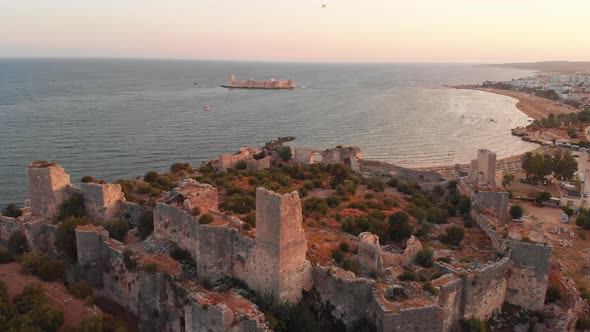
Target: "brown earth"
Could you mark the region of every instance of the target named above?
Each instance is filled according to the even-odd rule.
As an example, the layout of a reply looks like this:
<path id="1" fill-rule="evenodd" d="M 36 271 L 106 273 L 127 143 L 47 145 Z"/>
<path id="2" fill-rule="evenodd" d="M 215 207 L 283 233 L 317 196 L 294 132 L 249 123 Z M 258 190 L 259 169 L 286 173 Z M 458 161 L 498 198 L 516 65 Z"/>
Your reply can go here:
<path id="1" fill-rule="evenodd" d="M 64 325 L 57 331 L 62 331 L 65 326 L 77 326 L 82 320 L 102 313 L 100 309 L 94 305 L 90 306 L 86 306 L 83 300 L 78 299 L 70 295 L 64 285 L 60 282 L 45 282 L 36 277 L 21 272 L 21 267 L 19 263 L 11 263 L 9 264 L 0 264 L 0 279 L 7 285 L 9 297 L 11 298 L 21 293 L 26 285 L 33 283 L 38 283 L 43 286 L 46 295 L 52 307 L 64 312 Z"/>

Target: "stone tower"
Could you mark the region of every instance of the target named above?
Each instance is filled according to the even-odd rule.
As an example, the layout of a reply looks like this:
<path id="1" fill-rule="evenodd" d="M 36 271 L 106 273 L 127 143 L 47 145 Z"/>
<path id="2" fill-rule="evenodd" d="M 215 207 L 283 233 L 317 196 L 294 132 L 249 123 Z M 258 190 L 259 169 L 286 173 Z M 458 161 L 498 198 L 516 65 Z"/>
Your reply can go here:
<path id="1" fill-rule="evenodd" d="M 256 235 L 255 242 L 253 275 L 246 280 L 250 286 L 263 293 L 273 292 L 276 302 L 288 301 L 297 302 L 301 297 L 303 289 L 308 290 L 311 286 L 311 280 L 310 263 L 306 259 L 307 243 L 302 225 L 302 207 L 298 192 L 293 192 L 282 195 L 261 187 L 256 190 Z"/>
<path id="2" fill-rule="evenodd" d="M 471 161 L 470 168 L 470 172 L 475 179 L 480 183 L 489 185 L 495 188 L 496 182 L 495 176 L 496 172 L 496 153 L 486 149 L 478 149 L 477 158 Z"/>
<path id="3" fill-rule="evenodd" d="M 30 204 L 33 215 L 40 216 L 52 217 L 56 214 L 60 204 L 69 197 L 70 176 L 56 163 L 51 162 L 39 161 L 30 164 L 27 171 L 28 181 L 28 187 Z"/>
<path id="4" fill-rule="evenodd" d="M 90 220 L 96 222 L 104 222 L 110 219 L 115 218 L 120 214 L 120 202 L 125 200 L 120 184 L 85 183 L 81 183 L 80 186 L 81 192 L 84 197 L 84 202 L 86 213 Z"/>

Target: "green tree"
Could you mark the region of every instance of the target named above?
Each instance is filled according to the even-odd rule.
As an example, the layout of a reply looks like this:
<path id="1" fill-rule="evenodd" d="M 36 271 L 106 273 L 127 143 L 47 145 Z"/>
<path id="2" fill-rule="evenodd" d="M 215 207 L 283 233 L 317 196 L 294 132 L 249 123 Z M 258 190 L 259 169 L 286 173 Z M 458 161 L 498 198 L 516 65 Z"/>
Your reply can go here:
<path id="1" fill-rule="evenodd" d="M 502 182 L 502 186 L 505 188 L 509 185 L 515 180 L 515 176 L 512 174 L 507 174 L 503 176 Z"/>
<path id="2" fill-rule="evenodd" d="M 551 193 L 547 191 L 542 191 L 544 192 L 540 192 L 536 195 L 535 202 L 538 204 L 542 204 L 542 203 L 551 199 Z"/>
<path id="3" fill-rule="evenodd" d="M 285 161 L 289 161 L 292 157 L 292 153 L 291 148 L 290 146 L 283 146 L 279 148 L 278 149 L 277 151 L 280 158 Z"/>
<path id="4" fill-rule="evenodd" d="M 71 197 L 60 204 L 57 215 L 55 219 L 58 222 L 67 219 L 68 217 L 72 217 L 76 218 L 85 217 L 86 213 L 84 205 L 84 196 L 80 193 L 74 193 Z"/>
<path id="5" fill-rule="evenodd" d="M 59 251 L 72 261 L 75 262 L 77 261 L 77 247 L 76 243 L 75 230 L 77 226 L 85 225 L 88 224 L 88 220 L 84 217 L 75 217 L 71 216 L 61 222 L 57 228 L 55 235 L 55 248 Z"/>
<path id="6" fill-rule="evenodd" d="M 512 219 L 517 219 L 522 217 L 524 213 L 523 207 L 517 204 L 511 206 L 509 212 Z"/>
<path id="7" fill-rule="evenodd" d="M 449 216 L 448 211 L 439 207 L 435 206 L 432 206 L 427 209 L 426 216 L 427 221 L 437 224 L 442 224 L 446 223 Z"/>
<path id="8" fill-rule="evenodd" d="M 459 226 L 450 226 L 445 230 L 446 234 L 445 239 L 444 237 L 445 243 L 446 243 L 457 246 L 461 243 L 464 237 L 464 228 Z"/>
<path id="9" fill-rule="evenodd" d="M 389 216 L 389 235 L 391 240 L 396 242 L 400 242 L 404 240 L 409 238 L 412 234 L 413 230 L 413 226 L 409 222 L 409 218 L 407 214 L 403 212 L 397 212 Z"/>
<path id="10" fill-rule="evenodd" d="M 522 168 L 526 173 L 526 178 L 528 179 L 530 176 L 532 172 L 532 164 L 533 156 L 532 152 L 526 152 L 522 157 L 522 162 L 521 164 Z"/>
<path id="11" fill-rule="evenodd" d="M 2 210 L 2 214 L 5 216 L 15 218 L 20 217 L 22 214 L 22 210 L 14 203 L 10 203 Z"/>
<path id="12" fill-rule="evenodd" d="M 416 259 L 416 263 L 424 267 L 432 267 L 434 263 L 433 256 L 434 251 L 430 248 L 425 248 L 421 250 L 417 253 Z"/>
<path id="13" fill-rule="evenodd" d="M 469 213 L 470 211 L 471 205 L 471 201 L 470 197 L 465 195 L 461 195 L 459 198 L 459 200 L 457 205 L 457 209 L 458 209 L 460 214 L 465 215 Z"/>
<path id="14" fill-rule="evenodd" d="M 129 225 L 125 222 L 118 219 L 107 220 L 103 225 L 103 227 L 109 232 L 109 236 L 121 242 L 123 242 L 124 238 L 129 230 L 130 229 Z"/>
<path id="15" fill-rule="evenodd" d="M 558 153 L 554 158 L 554 163 L 555 165 L 554 170 L 554 174 L 557 179 L 564 180 L 568 180 L 573 178 L 575 173 L 578 169 L 578 164 L 575 158 L 568 152 L 567 152 L 562 155 Z"/>

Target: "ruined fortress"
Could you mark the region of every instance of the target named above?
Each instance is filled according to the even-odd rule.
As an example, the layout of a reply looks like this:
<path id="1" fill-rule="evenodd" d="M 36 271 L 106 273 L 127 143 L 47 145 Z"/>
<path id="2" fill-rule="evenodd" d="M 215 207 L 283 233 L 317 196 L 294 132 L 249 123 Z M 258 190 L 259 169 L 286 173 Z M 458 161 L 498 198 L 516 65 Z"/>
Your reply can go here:
<path id="1" fill-rule="evenodd" d="M 83 183 L 78 187 L 71 184 L 69 175 L 56 163 L 40 162 L 28 166 L 29 196 L 28 212 L 16 219 L 0 216 L 0 242 L 6 242 L 16 231 L 25 234 L 30 247 L 59 257 L 53 244 L 56 227 L 51 222 L 62 202 L 76 194 L 82 195 L 88 216 L 95 224 L 76 228 L 77 262 L 68 273 L 69 280 L 84 280 L 91 284 L 98 294 L 120 305 L 137 317 L 141 331 L 268 331 L 268 326 L 261 311 L 245 298 L 234 292 L 216 293 L 201 287 L 199 280 L 216 280 L 227 277 L 243 280 L 252 290 L 273 295 L 276 302 L 298 302 L 304 294 L 312 293 L 333 318 L 353 332 L 363 322 L 369 322 L 380 331 L 457 331 L 463 320 L 473 318 L 487 320 L 506 302 L 534 311 L 543 309 L 552 251 L 551 246 L 541 243 L 527 242 L 513 234 L 501 235 L 497 229 L 505 223 L 508 200 L 506 192 L 478 192 L 476 182 L 492 178 L 476 176 L 477 180 L 459 179 L 460 190 L 472 197 L 471 215 L 492 242 L 494 253 L 489 260 L 478 266 L 460 267 L 437 261 L 434 266 L 442 276 L 432 281 L 438 292 L 433 294 L 401 285 L 397 279 L 406 267 L 412 265 L 421 246 L 420 241 L 412 237 L 404 251 L 390 251 L 381 246 L 376 235 L 367 232 L 359 234 L 357 260 L 361 269 L 358 274 L 337 267 L 311 264 L 307 257 L 309 249 L 303 225 L 301 200 L 297 192 L 281 194 L 260 187 L 256 191 L 256 228 L 252 229 L 236 217 L 220 212 L 217 187 L 186 179 L 153 207 L 154 232 L 148 241 L 172 242 L 189 251 L 196 262 L 196 280 L 180 279 L 178 263 L 165 254 L 155 252 L 142 243 L 127 245 L 113 239 L 100 224 L 116 216 L 135 225 L 144 207 L 126 201 L 119 184 Z M 388 177 L 387 173 L 375 171 L 373 162 L 364 163 L 359 148 L 339 147 L 326 150 L 294 148 L 293 162 L 308 164 L 316 162 L 343 163 L 358 172 Z M 250 169 L 259 170 L 271 167 L 271 157 L 253 159 L 258 150 L 242 149 L 238 154 L 221 156 L 216 166 L 222 171 L 244 160 Z M 146 271 L 128 264 L 129 259 L 141 264 L 158 261 L 158 271 Z M 213 222 L 204 225 L 198 221 L 205 212 L 213 216 Z M 491 174 L 477 162 L 478 173 Z M 487 159 L 493 156 L 483 153 L 482 165 L 488 165 Z M 407 172 L 410 176 L 422 177 L 430 175 Z M 202 210 L 200 215 L 192 214 L 194 207 Z"/>

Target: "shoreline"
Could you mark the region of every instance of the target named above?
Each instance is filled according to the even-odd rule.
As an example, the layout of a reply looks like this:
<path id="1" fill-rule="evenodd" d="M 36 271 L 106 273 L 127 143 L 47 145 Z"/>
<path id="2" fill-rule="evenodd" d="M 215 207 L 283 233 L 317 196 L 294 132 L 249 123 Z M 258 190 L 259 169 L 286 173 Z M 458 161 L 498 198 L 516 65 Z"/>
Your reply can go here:
<path id="1" fill-rule="evenodd" d="M 551 100 L 524 93 L 524 92 L 509 90 L 504 90 L 492 88 L 461 87 L 454 87 L 458 89 L 475 90 L 511 97 L 517 100 L 515 107 L 532 119 L 539 119 L 547 117 L 552 113 L 556 115 L 561 114 L 567 114 L 579 111 L 571 107 L 559 104 Z"/>
<path id="2" fill-rule="evenodd" d="M 490 88 L 482 88 L 455 86 L 451 88 L 457 89 L 474 90 L 506 96 L 516 99 L 515 107 L 521 112 L 533 119 L 540 119 L 546 117 L 550 114 L 559 114 L 575 112 L 576 110 L 556 103 L 547 99 L 531 95 L 518 91 L 505 90 Z M 409 169 L 424 171 L 434 171 L 446 178 L 452 177 L 453 175 L 455 164 L 451 165 L 427 166 L 417 166 L 405 167 Z M 513 168 L 509 165 L 520 161 L 525 152 L 519 154 L 499 159 L 496 162 L 498 169 L 504 169 Z M 541 152 L 542 146 L 540 145 L 527 152 Z M 469 163 L 457 164 L 462 168 L 468 167 Z M 539 143 L 531 142 L 537 144 Z"/>

